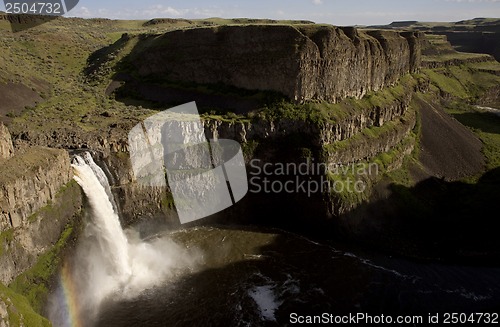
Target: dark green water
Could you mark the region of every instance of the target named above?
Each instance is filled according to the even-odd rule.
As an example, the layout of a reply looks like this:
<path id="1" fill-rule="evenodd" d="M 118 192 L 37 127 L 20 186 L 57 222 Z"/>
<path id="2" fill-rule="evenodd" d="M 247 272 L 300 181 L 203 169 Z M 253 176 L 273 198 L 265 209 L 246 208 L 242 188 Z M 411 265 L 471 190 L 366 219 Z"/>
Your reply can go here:
<path id="1" fill-rule="evenodd" d="M 191 269 L 132 299 L 122 300 L 109 300 L 102 305 L 97 326 L 257 326 L 292 325 L 290 314 L 306 315 L 364 313 L 402 315 L 421 315 L 427 318 L 429 313 L 444 312 L 470 313 L 475 312 L 498 312 L 500 308 L 500 268 L 472 267 L 436 264 L 425 264 L 373 254 L 360 255 L 314 242 L 293 234 L 275 230 L 260 230 L 228 229 L 212 227 L 199 227 L 171 233 L 167 236 L 186 247 L 200 249 L 199 265 L 195 269 Z"/>

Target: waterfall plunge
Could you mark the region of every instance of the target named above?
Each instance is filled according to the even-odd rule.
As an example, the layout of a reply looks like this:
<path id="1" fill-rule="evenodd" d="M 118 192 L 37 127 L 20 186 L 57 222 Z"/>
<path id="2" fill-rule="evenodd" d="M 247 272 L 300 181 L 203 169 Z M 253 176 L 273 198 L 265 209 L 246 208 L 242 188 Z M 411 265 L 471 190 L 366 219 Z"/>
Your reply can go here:
<path id="1" fill-rule="evenodd" d="M 49 314 L 54 326 L 92 325 L 94 319 L 98 316 L 102 301 L 132 298 L 146 289 L 159 285 L 187 270 L 192 270 L 198 265 L 200 256 L 195 249 L 189 250 L 176 244 L 166 236 L 148 241 L 141 240 L 138 233 L 133 229 L 123 230 L 116 209 L 108 180 L 104 172 L 93 160 L 90 154 L 86 153 L 82 156 L 75 156 L 73 163 L 75 174 L 74 178 L 82 188 L 89 202 L 89 220 L 81 237 L 74 256 L 66 262 L 60 277 L 61 283 L 49 299 Z M 84 321 L 77 324 L 73 321 Z"/>
<path id="2" fill-rule="evenodd" d="M 95 163 L 90 155 L 87 152 L 84 158 L 76 157 L 73 166 L 75 173 L 75 179 L 82 188 L 88 198 L 93 219 L 92 227 L 100 247 L 101 251 L 109 256 L 109 260 L 106 264 L 108 272 L 122 281 L 128 280 L 132 272 L 131 272 L 128 241 L 121 227 L 118 215 L 114 210 L 111 200 L 112 196 L 109 185 L 108 179 L 100 167 Z"/>

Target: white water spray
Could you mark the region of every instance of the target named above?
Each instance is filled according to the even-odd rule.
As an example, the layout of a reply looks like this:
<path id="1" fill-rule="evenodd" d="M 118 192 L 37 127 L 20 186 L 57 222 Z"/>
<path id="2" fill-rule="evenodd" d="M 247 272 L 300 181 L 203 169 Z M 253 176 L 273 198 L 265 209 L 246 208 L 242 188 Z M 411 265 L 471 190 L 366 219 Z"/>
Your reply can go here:
<path id="1" fill-rule="evenodd" d="M 101 167 L 96 164 L 89 152 L 84 152 L 81 158 L 79 155 L 74 158 L 75 163 L 74 163 L 73 167 L 77 166 L 81 166 L 88 165 L 92 170 L 95 176 L 104 188 L 109 199 L 109 200 L 113 206 L 114 211 L 117 212 L 117 205 L 114 199 L 113 193 L 112 193 L 109 181 L 106 174 Z"/>
<path id="2" fill-rule="evenodd" d="M 49 314 L 54 326 L 67 326 L 68 310 L 63 308 L 68 300 L 63 297 L 75 296 L 78 304 L 78 315 L 90 325 L 98 314 L 101 303 L 111 297 L 115 300 L 134 297 L 146 289 L 162 284 L 169 278 L 197 266 L 199 255 L 176 244 L 167 237 L 157 238 L 147 242 L 140 239 L 139 233 L 132 229 L 124 231 L 121 226 L 119 217 L 112 204 L 114 200 L 108 180 L 101 168 L 94 162 L 90 154 L 86 153 L 81 157 L 76 155 L 73 164 L 75 174 L 74 178 L 81 187 L 88 199 L 90 207 L 90 219 L 80 240 L 75 255 L 70 263 L 71 275 L 75 294 L 65 294 L 64 285 L 53 294 L 49 310 Z"/>

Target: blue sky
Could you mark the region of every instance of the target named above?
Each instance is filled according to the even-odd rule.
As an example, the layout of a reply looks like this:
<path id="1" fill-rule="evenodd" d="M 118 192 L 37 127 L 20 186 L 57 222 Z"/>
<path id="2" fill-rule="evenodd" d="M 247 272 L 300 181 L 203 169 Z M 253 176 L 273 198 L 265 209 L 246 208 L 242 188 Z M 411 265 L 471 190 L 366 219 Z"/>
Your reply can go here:
<path id="1" fill-rule="evenodd" d="M 106 1 L 92 0 L 80 0 L 79 5 L 68 15 L 82 17 L 99 17 L 125 19 L 148 19 L 156 17 L 193 18 L 223 17 L 228 18 L 242 17 L 284 19 L 306 19 L 321 23 L 328 23 L 336 25 L 353 25 L 386 24 L 396 20 L 443 21 L 455 21 L 477 17 L 500 17 L 500 0 L 386 0 L 382 1 L 372 0 L 256 0 L 249 1 L 209 0 L 133 0 L 110 0 Z"/>

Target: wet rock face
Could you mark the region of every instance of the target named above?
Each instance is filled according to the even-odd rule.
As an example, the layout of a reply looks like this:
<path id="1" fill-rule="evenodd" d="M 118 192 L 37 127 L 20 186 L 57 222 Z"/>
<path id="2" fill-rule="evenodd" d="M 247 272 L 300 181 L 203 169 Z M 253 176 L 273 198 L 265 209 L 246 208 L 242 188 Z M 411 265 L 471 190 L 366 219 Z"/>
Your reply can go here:
<path id="1" fill-rule="evenodd" d="M 274 91 L 284 94 L 292 100 L 299 102 L 312 99 L 336 102 L 347 97 L 361 98 L 367 91 L 378 90 L 397 81 L 404 74 L 417 71 L 420 66 L 422 34 L 410 32 L 399 33 L 392 31 L 360 31 L 354 28 L 340 28 L 332 26 L 303 25 L 298 27 L 261 25 L 263 26 L 228 26 L 169 32 L 161 36 L 152 36 L 143 40 L 146 50 L 139 50 L 131 57 L 131 61 L 141 76 L 166 80 L 207 84 L 220 83 L 245 89 Z"/>

